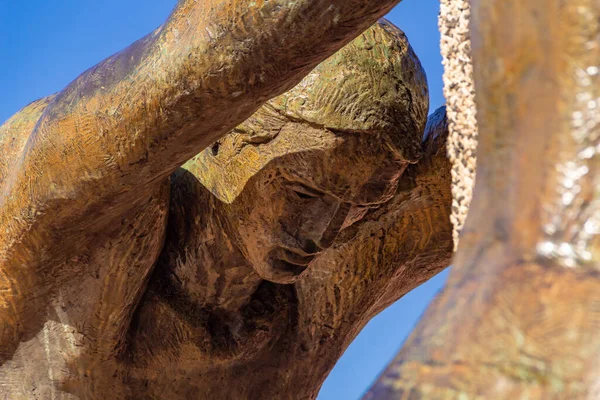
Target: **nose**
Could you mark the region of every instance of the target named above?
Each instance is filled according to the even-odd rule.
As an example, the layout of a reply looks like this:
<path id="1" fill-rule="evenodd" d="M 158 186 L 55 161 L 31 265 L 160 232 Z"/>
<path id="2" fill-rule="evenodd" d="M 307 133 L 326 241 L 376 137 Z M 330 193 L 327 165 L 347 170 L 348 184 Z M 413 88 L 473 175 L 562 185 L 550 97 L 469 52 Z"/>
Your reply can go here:
<path id="1" fill-rule="evenodd" d="M 321 234 L 316 243 L 322 249 L 328 248 L 332 245 L 339 233 L 350 210 L 351 205 L 347 203 L 335 202 L 334 205 L 335 208 L 326 224 L 324 229 Z"/>

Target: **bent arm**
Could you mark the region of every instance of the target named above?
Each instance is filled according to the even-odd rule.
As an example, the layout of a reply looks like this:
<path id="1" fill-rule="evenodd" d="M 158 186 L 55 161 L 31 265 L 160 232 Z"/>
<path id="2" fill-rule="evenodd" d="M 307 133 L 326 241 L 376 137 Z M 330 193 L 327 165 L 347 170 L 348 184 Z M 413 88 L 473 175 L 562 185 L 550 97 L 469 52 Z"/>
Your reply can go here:
<path id="1" fill-rule="evenodd" d="M 451 186 L 450 163 L 446 155 L 447 125 L 444 107 L 429 116 L 423 145 L 424 157 L 417 164 L 409 166 L 401 177 L 399 190 L 392 200 L 366 215 L 364 219 L 341 232 L 336 245 L 326 251 L 311 266 L 295 285 L 298 302 L 298 339 L 305 347 L 295 355 L 293 366 L 288 369 L 319 386 L 347 347 L 369 320 L 392 303 L 448 266 L 452 256 L 452 226 L 449 219 L 451 204 Z"/>
<path id="2" fill-rule="evenodd" d="M 166 177 L 178 166 L 242 121 L 265 101 L 291 87 L 315 66 L 369 26 L 399 1 L 393 0 L 370 2 L 355 0 L 290 2 L 286 0 L 248 3 L 244 1 L 182 0 L 161 28 L 83 74 L 57 96 L 36 125 L 22 153 L 12 167 L 3 183 L 1 203 L 4 222 L 26 207 L 33 213 L 52 207 L 64 210 L 61 216 L 75 222 L 87 211 L 102 201 L 116 201 L 120 195 Z M 18 194 L 26 191 L 33 194 L 25 199 Z M 53 227 L 62 223 L 54 217 Z"/>
<path id="3" fill-rule="evenodd" d="M 315 66 L 373 23 L 393 6 L 397 0 L 370 2 L 355 0 L 291 2 L 287 0 L 248 3 L 244 1 L 181 0 L 164 26 L 84 73 L 58 95 L 46 111 L 31 134 L 23 155 L 8 174 L 16 176 L 8 190 L 12 194 L 35 186 L 36 197 L 29 200 L 40 205 L 57 198 L 78 198 L 85 194 L 88 206 L 100 200 L 168 176 L 174 169 L 249 116 L 266 100 L 290 88 Z M 33 168 L 46 170 L 42 176 L 28 174 Z"/>
<path id="4" fill-rule="evenodd" d="M 247 2 L 240 0 L 181 0 L 164 26 L 83 74 L 52 100 L 21 147 L 8 157 L 13 161 L 3 174 L 0 188 L 0 334 L 14 345 L 26 325 L 39 317 L 31 299 L 42 297 L 36 280 L 42 280 L 46 289 L 51 291 L 61 262 L 85 248 L 87 240 L 105 229 L 151 194 L 174 169 L 249 116 L 265 101 L 291 87 L 313 68 L 392 8 L 399 0 L 366 1 L 362 0 L 284 0 Z"/>

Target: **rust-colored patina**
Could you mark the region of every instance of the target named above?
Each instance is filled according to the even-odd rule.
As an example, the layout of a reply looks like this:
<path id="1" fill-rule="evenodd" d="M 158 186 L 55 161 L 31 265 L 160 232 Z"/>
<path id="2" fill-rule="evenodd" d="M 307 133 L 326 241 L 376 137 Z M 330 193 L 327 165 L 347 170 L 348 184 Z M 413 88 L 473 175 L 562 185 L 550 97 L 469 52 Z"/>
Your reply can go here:
<path id="1" fill-rule="evenodd" d="M 322 1 L 212 1 L 181 0 L 164 26 L 83 74 L 59 94 L 27 107 L 2 127 L 1 151 L 4 159 L 0 173 L 0 251 L 2 298 L 0 304 L 1 360 L 9 359 L 20 342 L 28 340 L 42 328 L 45 310 L 54 290 L 61 284 L 69 284 L 82 270 L 77 265 L 81 260 L 78 249 L 93 245 L 99 235 L 112 230 L 122 218 L 143 207 L 150 195 L 160 191 L 165 179 L 180 165 L 248 117 L 265 101 L 291 87 L 319 63 L 372 24 L 396 4 L 395 0 L 370 2 L 356 0 Z"/>
<path id="2" fill-rule="evenodd" d="M 554 1 L 480 0 L 473 2 L 472 43 L 480 142 L 474 198 L 447 287 L 430 308 L 401 352 L 366 397 L 370 399 L 596 399 L 600 397 L 598 378 L 600 354 L 600 123 L 600 3 L 596 0 Z"/>
<path id="3" fill-rule="evenodd" d="M 452 247 L 450 213 L 450 166 L 444 152 L 447 130 L 444 108 L 434 114 L 425 129 L 428 97 L 425 75 L 403 32 L 382 20 L 311 72 L 313 65 L 366 27 L 366 23 L 390 8 L 393 2 L 368 5 L 346 1 L 330 7 L 318 2 L 256 2 L 252 5 L 182 2 L 163 28 L 86 73 L 61 93 L 31 104 L 0 128 L 0 145 L 7 157 L 1 166 L 2 282 L 0 393 L 14 398 L 117 399 L 238 399 L 312 399 L 339 356 L 369 319 L 399 297 L 449 264 Z M 251 118 L 214 142 L 271 96 L 308 74 L 297 87 L 263 105 Z M 328 40 L 316 42 L 316 35 L 325 33 Z M 198 152 L 182 169 L 174 169 Z"/>

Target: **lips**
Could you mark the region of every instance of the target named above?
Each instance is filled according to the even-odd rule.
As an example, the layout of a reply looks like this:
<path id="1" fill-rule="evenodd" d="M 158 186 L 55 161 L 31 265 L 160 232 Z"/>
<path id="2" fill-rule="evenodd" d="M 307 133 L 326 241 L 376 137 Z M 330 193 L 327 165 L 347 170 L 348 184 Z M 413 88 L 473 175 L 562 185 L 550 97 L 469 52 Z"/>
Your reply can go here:
<path id="1" fill-rule="evenodd" d="M 316 256 L 315 254 L 311 255 L 301 255 L 290 250 L 284 249 L 280 249 L 279 253 L 280 253 L 278 258 L 291 264 L 302 266 L 307 266 L 313 261 Z"/>
<path id="2" fill-rule="evenodd" d="M 317 254 L 306 254 L 298 249 L 298 252 L 282 248 L 278 248 L 271 251 L 270 255 L 273 278 L 280 283 L 291 283 L 293 278 L 297 277 L 305 271 L 309 265 L 315 258 Z"/>

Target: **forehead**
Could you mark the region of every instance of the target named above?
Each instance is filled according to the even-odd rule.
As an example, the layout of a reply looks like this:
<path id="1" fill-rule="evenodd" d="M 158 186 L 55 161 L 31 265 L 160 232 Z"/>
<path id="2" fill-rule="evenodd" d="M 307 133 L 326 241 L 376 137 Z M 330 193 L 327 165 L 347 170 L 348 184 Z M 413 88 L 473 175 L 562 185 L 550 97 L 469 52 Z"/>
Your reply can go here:
<path id="1" fill-rule="evenodd" d="M 386 150 L 386 144 L 373 135 L 361 134 L 345 134 L 339 135 L 327 130 L 301 123 L 291 122 L 282 127 L 277 134 L 264 143 L 241 135 L 230 134 L 216 146 L 210 147 L 184 165 L 186 169 L 195 175 L 203 185 L 222 201 L 232 203 L 243 191 L 250 181 L 257 182 L 273 179 L 282 179 L 301 183 L 330 194 L 344 201 L 360 204 L 367 204 L 385 201 L 403 167 L 393 159 L 392 153 Z"/>
<path id="2" fill-rule="evenodd" d="M 387 201 L 395 192 L 397 180 L 403 171 L 406 165 L 398 162 L 392 157 L 392 153 L 386 150 L 385 144 L 368 135 L 352 135 L 346 134 L 337 138 L 337 145 L 318 150 L 311 150 L 294 153 L 282 157 L 267 167 L 267 169 L 275 168 L 282 172 L 283 178 L 290 181 L 300 182 L 308 186 L 331 195 L 345 202 L 364 205 Z"/>

